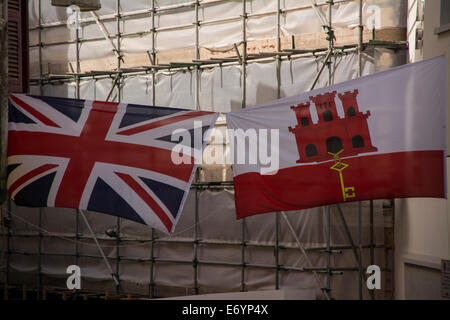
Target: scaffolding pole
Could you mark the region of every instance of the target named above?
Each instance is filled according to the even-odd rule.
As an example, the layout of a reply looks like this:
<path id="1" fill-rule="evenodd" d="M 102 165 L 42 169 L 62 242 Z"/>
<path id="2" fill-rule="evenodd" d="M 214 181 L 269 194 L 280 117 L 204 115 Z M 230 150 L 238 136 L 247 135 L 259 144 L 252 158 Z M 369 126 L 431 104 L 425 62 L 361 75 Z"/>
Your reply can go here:
<path id="1" fill-rule="evenodd" d="M 240 291 L 242 292 L 246 291 L 245 274 L 246 261 L 245 258 L 246 240 L 245 223 L 245 219 L 242 219 L 241 222 L 241 286 Z"/>
<path id="2" fill-rule="evenodd" d="M 370 210 L 369 214 L 370 234 L 370 265 L 374 265 L 375 264 L 374 257 L 375 239 L 374 241 L 374 225 L 373 204 L 373 200 L 370 200 Z M 373 301 L 375 299 L 374 290 L 370 290 L 370 296 Z"/>
<path id="3" fill-rule="evenodd" d="M 153 227 L 151 230 L 151 247 L 150 266 L 150 270 L 149 289 L 149 298 L 154 298 L 155 294 L 154 293 L 155 286 L 154 279 L 154 268 L 155 258 L 154 254 L 155 238 L 156 240 L 154 233 L 155 235 L 155 230 Z"/>
<path id="4" fill-rule="evenodd" d="M 356 261 L 358 265 L 358 269 L 359 277 L 363 283 L 364 282 L 366 281 L 366 277 L 364 273 L 362 271 L 361 273 L 362 267 L 362 265 L 360 257 L 356 246 L 353 240 L 353 238 L 349 229 L 345 218 L 342 209 L 339 204 L 336 204 L 336 207 L 338 210 L 339 215 L 342 223 L 347 237 L 350 244 Z"/>
<path id="5" fill-rule="evenodd" d="M 138 69 L 125 69 L 120 72 L 122 76 L 126 75 L 131 76 L 142 74 L 147 74 L 149 70 L 158 70 L 185 71 L 191 70 L 192 66 L 197 64 L 194 59 L 194 63 L 179 63 L 175 66 L 171 65 L 160 65 L 145 67 Z M 287 60 L 295 58 L 318 57 L 328 55 L 328 50 L 319 49 L 301 50 L 303 52 L 294 52 L 290 49 L 286 49 L 280 55 L 282 60 Z M 223 59 L 217 59 L 207 60 L 200 63 L 199 69 L 208 69 L 212 68 L 216 65 L 223 66 L 242 65 L 238 59 L 225 58 Z M 49 76 L 42 79 L 42 82 L 50 84 L 54 83 L 58 84 L 75 81 L 74 75 L 70 73 L 65 74 L 49 74 Z M 118 71 L 91 71 L 77 75 L 81 78 L 98 79 L 109 79 L 113 75 L 117 77 Z M 407 43 L 402 41 L 396 42 L 364 43 L 363 46 L 382 47 L 397 50 L 407 47 Z M 265 53 L 255 56 L 247 56 L 247 61 L 264 62 L 273 61 L 273 57 L 277 54 Z M 334 48 L 340 51 L 333 54 L 345 54 L 357 51 L 357 44 L 355 45 L 348 45 L 339 47 L 335 46 Z M 31 85 L 39 85 L 40 78 L 31 78 Z M 316 75 L 314 83 L 318 79 L 323 69 Z M 315 83 L 310 89 L 314 88 Z M 114 81 L 114 86 L 116 85 L 116 81 Z M 326 62 L 326 58 L 322 63 Z"/>
<path id="6" fill-rule="evenodd" d="M 279 212 L 275 212 L 275 253 L 274 251 L 275 258 L 275 264 L 277 268 L 275 272 L 275 290 L 279 289 L 279 268 L 278 270 L 279 262 Z M 281 0 L 277 0 L 277 44 L 276 48 L 277 52 L 281 52 L 281 15 L 282 11 L 281 6 Z M 281 99 L 281 57 L 278 53 L 276 56 L 276 68 L 277 90 L 277 99 Z"/>
<path id="7" fill-rule="evenodd" d="M 331 247 L 331 207 L 327 205 L 326 210 L 326 217 L 327 221 L 326 226 L 326 244 L 327 250 L 326 248 L 327 256 L 327 270 L 326 289 L 331 298 L 331 279 L 332 275 L 331 264 L 331 252 L 332 254 Z"/>
<path id="8" fill-rule="evenodd" d="M 199 44 L 199 29 L 200 25 L 199 16 L 199 5 L 200 5 L 199 1 L 196 1 L 195 4 L 195 23 L 194 21 L 195 27 L 195 59 L 198 60 L 200 59 Z M 199 78 L 200 74 L 199 67 L 197 64 L 195 67 L 195 99 L 194 97 L 195 108 L 197 111 L 200 110 L 199 95 L 200 89 L 199 87 L 200 83 Z"/>
<path id="9" fill-rule="evenodd" d="M 230 18 L 226 18 L 203 21 L 201 25 L 212 25 L 220 23 L 238 22 L 242 17 L 232 17 Z M 292 12 L 301 11 L 311 7 L 319 12 L 318 7 L 324 6 L 328 5 L 326 1 L 321 3 L 318 3 L 313 6 L 309 5 L 304 5 L 286 9 L 285 12 Z M 189 28 L 193 28 L 193 24 L 184 24 L 170 27 L 160 27 L 155 31 L 172 31 Z M 266 16 L 276 15 L 277 11 L 270 11 L 262 13 L 247 14 L 248 19 L 265 17 Z M 132 32 L 122 34 L 122 37 L 130 37 L 141 36 L 151 34 L 152 30 L 144 30 L 146 31 Z M 63 26 L 67 23 L 56 22 L 41 25 L 43 29 L 59 27 Z M 104 17 L 97 17 L 100 22 L 115 20 L 115 14 L 111 14 Z M 75 42 L 68 41 L 60 41 L 59 42 L 45 43 L 43 44 L 44 46 L 70 44 Z M 189 6 L 184 4 L 179 6 L 173 6 L 170 10 L 176 10 L 182 8 L 190 8 L 195 6 L 195 0 Z M 86 18 L 81 20 L 82 23 L 96 23 L 95 18 Z M 92 38 L 86 39 L 83 41 L 97 41 L 104 40 L 104 37 Z M 322 26 L 327 25 L 325 20 L 319 13 L 318 17 Z M 160 14 L 163 12 L 168 11 L 167 8 L 161 7 L 154 12 Z M 334 3 L 340 3 L 351 2 L 355 0 L 335 0 Z M 122 13 L 122 17 L 129 17 L 133 15 L 133 12 Z M 152 9 L 146 9 L 145 14 L 147 15 L 151 15 Z M 204 7 L 206 3 L 203 0 L 199 5 Z M 29 47 L 35 47 L 38 46 L 34 44 Z M 32 31 L 36 29 L 36 27 L 29 30 Z M 110 36 L 113 40 L 114 36 Z"/>
<path id="10" fill-rule="evenodd" d="M 198 198 L 198 189 L 196 189 L 195 192 L 195 205 L 194 226 L 194 256 L 192 262 L 193 269 L 194 283 L 194 294 L 197 295 L 199 294 L 198 281 L 198 245 L 199 247 L 198 240 L 198 230 L 199 216 L 199 212 L 198 205 L 199 207 Z"/>
<path id="11" fill-rule="evenodd" d="M 361 301 L 363 298 L 363 292 L 362 288 L 363 284 L 362 251 L 362 204 L 360 200 L 358 203 L 358 229 L 359 251 L 359 297 Z M 362 18 L 363 0 L 359 0 L 358 15 L 358 44 L 357 53 L 358 59 L 357 74 L 358 78 L 362 76 L 362 69 L 363 31 L 363 27 L 364 29 Z M 374 201 L 370 200 L 370 215 L 371 219 L 373 218 L 372 214 L 373 206 L 373 202 Z M 372 300 L 374 299 L 374 293 L 372 289 L 369 293 Z M 371 223 L 370 228 L 370 232 L 373 232 L 372 225 Z M 373 240 L 371 236 L 371 245 L 373 244 Z M 371 258 L 372 261 L 372 255 Z"/>
<path id="12" fill-rule="evenodd" d="M 280 216 L 279 212 L 276 212 L 275 219 L 275 243 L 274 248 L 275 264 L 276 268 L 275 273 L 275 289 L 278 290 L 280 286 L 279 283 L 279 270 L 280 272 L 279 253 L 280 249 L 279 242 L 279 224 Z"/>
<path id="13" fill-rule="evenodd" d="M 332 70 L 331 55 L 333 54 L 334 46 L 334 32 L 332 26 L 332 14 L 333 0 L 329 0 L 327 1 L 328 5 L 328 22 L 327 31 L 328 49 L 329 53 L 330 51 L 330 56 L 327 62 L 329 75 L 328 76 L 328 86 L 331 86 L 333 81 L 332 76 Z"/>
<path id="14" fill-rule="evenodd" d="M 246 107 L 246 75 L 247 53 L 247 39 L 246 24 L 247 20 L 246 3 L 247 0 L 242 0 L 242 48 L 241 71 L 241 79 L 242 99 L 242 103 L 241 107 L 244 108 Z"/>
<path id="15" fill-rule="evenodd" d="M 149 293 L 150 298 L 155 298 L 155 288 L 156 284 L 154 279 L 155 257 L 154 250 L 155 252 L 155 241 L 156 239 L 155 234 L 155 230 L 153 227 L 151 230 L 151 253 L 150 270 Z M 156 49 L 155 42 L 156 38 L 155 19 L 156 8 L 155 7 L 155 0 L 151 0 L 151 30 L 152 46 L 151 51 L 149 55 L 151 65 L 153 66 L 157 64 L 156 57 Z M 156 104 L 156 69 L 152 67 L 151 71 L 152 77 L 152 105 L 155 106 Z"/>
<path id="16" fill-rule="evenodd" d="M 117 75 L 118 79 L 117 84 L 117 99 L 120 104 L 122 100 L 122 80 L 120 71 L 121 67 L 122 56 L 121 49 L 121 29 L 120 25 L 121 19 L 121 7 L 120 9 L 121 4 L 120 0 L 116 0 L 117 20 L 117 69 L 119 73 Z M 120 242 L 121 222 L 121 218 L 117 216 L 116 221 L 117 236 L 116 241 L 116 254 L 117 258 L 116 263 L 116 295 L 120 295 Z"/>
<path id="17" fill-rule="evenodd" d="M 43 73 L 42 52 L 42 48 L 43 49 L 41 45 L 39 45 L 38 49 L 39 65 L 39 76 L 40 74 L 39 89 L 40 95 L 43 95 L 43 87 L 42 83 Z M 42 42 L 42 0 L 38 0 L 38 38 L 39 44 L 43 43 Z"/>
<path id="18" fill-rule="evenodd" d="M 312 263 L 308 256 L 304 247 L 301 243 L 294 229 L 285 212 L 281 210 L 281 214 L 285 221 L 298 246 L 308 265 L 312 268 L 314 268 Z M 323 289 L 322 284 L 316 272 L 317 271 L 313 271 L 313 274 L 316 281 L 320 290 L 321 290 L 324 296 L 327 300 L 330 300 L 330 297 L 327 291 Z M 325 268 L 326 271 L 329 268 Z"/>
<path id="19" fill-rule="evenodd" d="M 38 258 L 37 265 L 38 263 L 37 270 L 37 287 L 36 298 L 37 300 L 41 300 L 42 277 L 42 254 L 41 256 L 42 248 L 42 241 L 43 235 L 41 229 L 42 231 L 42 220 L 43 216 L 42 212 L 43 208 L 39 208 L 39 213 L 38 217 L 39 221 L 39 229 L 38 250 Z"/>
<path id="20" fill-rule="evenodd" d="M 102 248 L 99 243 L 97 238 L 94 232 L 83 211 L 84 210 L 78 209 L 78 211 L 83 219 L 89 231 L 90 232 L 97 247 L 98 248 L 102 258 L 104 261 L 109 271 L 112 278 L 117 286 L 119 286 L 120 285 L 118 277 L 118 275 L 114 273 L 110 264 Z M 116 260 L 119 261 L 119 259 Z"/>
<path id="21" fill-rule="evenodd" d="M 327 31 L 328 49 L 328 53 L 324 62 L 323 66 L 328 65 L 328 86 L 331 86 L 333 83 L 333 76 L 331 58 L 333 54 L 334 48 L 334 36 L 332 26 L 332 12 L 333 0 L 328 0 L 328 24 Z M 331 255 L 332 253 L 330 248 L 331 242 L 331 207 L 327 206 L 326 210 L 327 226 L 326 231 L 327 253 L 327 270 L 326 289 L 327 293 L 331 296 L 331 279 L 333 274 L 330 270 L 331 266 Z"/>
<path id="22" fill-rule="evenodd" d="M 170 237 L 166 238 L 159 238 L 155 237 L 153 242 L 151 238 L 121 238 L 121 242 L 125 243 L 134 242 L 138 243 L 141 245 L 154 242 L 155 244 L 159 243 L 172 244 L 193 244 L 195 240 L 174 239 Z M 213 239 L 205 240 L 200 239 L 196 242 L 201 245 L 230 246 L 241 246 L 241 241 L 235 241 L 211 240 Z M 254 247 L 275 249 L 276 242 L 270 243 L 260 243 L 248 240 L 246 242 L 246 247 Z M 310 252 L 326 252 L 328 246 L 318 246 L 304 247 L 305 251 Z M 38 237 L 38 234 L 25 234 L 15 233 L 10 235 L 11 238 L 24 238 L 29 239 Z M 352 245 L 331 245 L 330 248 L 333 251 L 352 250 Z M 285 244 L 279 244 L 279 249 L 288 250 L 298 249 L 298 247 Z M 97 239 L 107 242 L 115 241 L 115 239 L 111 239 L 111 237 L 97 237 Z M 85 235 L 78 238 L 85 240 L 93 240 L 93 237 Z M 60 236 L 46 232 L 49 238 L 57 238 Z M 75 238 L 75 236 L 64 235 L 64 239 L 71 240 Z M 384 244 L 375 244 L 373 248 L 385 248 Z M 370 249 L 371 245 L 367 244 L 362 246 L 365 250 L 366 248 Z M 74 254 L 67 254 L 72 256 Z"/>
<path id="23" fill-rule="evenodd" d="M 359 300 L 363 300 L 363 272 L 362 251 L 362 204 L 360 200 L 358 203 L 358 259 L 359 275 L 358 280 L 358 284 Z"/>
<path id="24" fill-rule="evenodd" d="M 155 6 L 155 1 L 157 0 L 152 0 L 152 6 L 151 15 L 152 27 L 151 31 L 152 41 L 152 47 L 150 55 L 151 60 L 150 58 L 151 65 L 155 65 L 157 64 L 156 57 L 156 51 L 155 42 L 156 38 L 155 19 L 155 15 L 156 11 Z M 156 104 L 156 94 L 155 90 L 156 86 L 156 69 L 152 67 L 152 105 L 155 106 Z"/>
<path id="25" fill-rule="evenodd" d="M 364 27 L 362 19 L 363 1 L 364 0 L 359 0 L 359 9 L 358 16 L 359 14 L 358 33 L 358 46 L 357 50 L 358 58 L 358 72 L 357 74 L 359 78 L 362 74 L 362 61 L 363 41 L 363 31 Z"/>
<path id="26" fill-rule="evenodd" d="M 199 294 L 198 278 L 199 269 L 198 271 L 198 249 L 199 245 L 198 243 L 199 237 L 198 233 L 199 215 L 199 191 L 197 188 L 195 191 L 195 209 L 194 226 L 195 224 L 194 233 L 194 255 L 193 262 L 194 280 L 194 294 L 197 295 Z M 196 60 L 200 59 L 199 48 L 199 29 L 200 25 L 199 16 L 199 1 L 197 0 L 194 5 L 195 7 L 195 23 L 194 21 L 195 29 L 195 58 Z M 199 97 L 200 91 L 200 80 L 199 78 L 200 74 L 199 67 L 197 64 L 195 67 L 195 93 L 194 100 L 195 110 L 199 111 L 200 109 Z M 195 181 L 198 182 L 199 180 L 199 172 L 197 166 L 195 174 Z"/>

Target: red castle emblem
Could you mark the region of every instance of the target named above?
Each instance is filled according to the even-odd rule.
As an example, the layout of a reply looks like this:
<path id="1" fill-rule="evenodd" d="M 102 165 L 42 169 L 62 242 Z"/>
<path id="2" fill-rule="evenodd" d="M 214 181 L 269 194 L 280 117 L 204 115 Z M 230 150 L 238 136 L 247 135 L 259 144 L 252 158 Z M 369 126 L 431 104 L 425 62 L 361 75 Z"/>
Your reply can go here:
<path id="1" fill-rule="evenodd" d="M 374 152 L 379 150 L 372 145 L 370 134 L 367 123 L 367 119 L 370 115 L 370 111 L 363 113 L 359 111 L 357 100 L 358 90 L 348 91 L 337 95 L 342 102 L 344 114 L 344 119 L 338 116 L 335 100 L 336 91 L 326 93 L 309 97 L 315 104 L 318 117 L 318 122 L 313 124 L 310 112 L 310 102 L 290 107 L 296 114 L 298 124 L 293 128 L 289 126 L 289 131 L 295 134 L 300 159 L 295 162 L 299 163 L 318 162 L 328 160 L 334 156 L 330 155 L 340 153 L 340 157 L 356 155 L 360 153 Z"/>

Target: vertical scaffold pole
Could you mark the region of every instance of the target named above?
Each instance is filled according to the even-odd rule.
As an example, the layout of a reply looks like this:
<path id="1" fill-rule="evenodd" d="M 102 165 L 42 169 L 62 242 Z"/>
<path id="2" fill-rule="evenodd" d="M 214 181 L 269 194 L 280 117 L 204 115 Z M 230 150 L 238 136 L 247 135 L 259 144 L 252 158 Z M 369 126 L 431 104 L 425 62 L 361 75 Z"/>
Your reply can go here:
<path id="1" fill-rule="evenodd" d="M 155 233 L 155 229 L 153 227 L 151 230 L 151 254 L 150 269 L 150 273 L 149 292 L 149 298 L 153 298 L 154 296 L 155 283 L 154 282 L 154 258 L 155 260 L 154 252 L 155 238 L 156 240 L 154 233 Z"/>
<path id="2" fill-rule="evenodd" d="M 199 6 L 200 4 L 198 0 L 195 3 L 195 55 L 195 59 L 198 60 L 200 59 L 199 44 L 199 29 L 200 25 L 199 16 Z M 200 89 L 199 84 L 200 86 L 199 76 L 200 78 L 200 72 L 199 65 L 195 65 L 195 96 L 194 100 L 195 104 L 195 109 L 200 111 L 199 95 Z"/>
<path id="3" fill-rule="evenodd" d="M 333 83 L 332 63 L 331 59 L 334 54 L 333 52 L 334 48 L 334 40 L 333 42 L 334 35 L 332 27 L 332 12 L 333 0 L 328 0 L 328 34 L 327 38 L 328 42 L 328 59 L 324 61 L 327 63 L 328 69 L 328 84 L 330 87 Z M 329 295 L 331 291 L 331 279 L 332 275 L 331 268 L 331 254 L 332 254 L 330 246 L 331 244 L 331 207 L 327 206 L 326 214 L 327 224 L 326 233 L 327 251 L 327 267 L 326 290 Z"/>
<path id="4" fill-rule="evenodd" d="M 245 257 L 246 240 L 245 225 L 245 219 L 241 219 L 241 289 L 239 289 L 243 292 L 246 291 L 245 278 L 245 270 L 246 266 Z"/>
<path id="5" fill-rule="evenodd" d="M 242 70 L 241 76 L 242 98 L 242 108 L 246 108 L 246 79 L 247 47 L 247 43 L 246 24 L 247 20 L 246 3 L 247 0 L 242 0 L 242 38 L 242 49 L 242 62 L 241 66 Z"/>
<path id="6" fill-rule="evenodd" d="M 119 72 L 117 76 L 117 99 L 119 103 L 122 101 L 122 87 L 121 89 L 122 82 L 121 73 L 120 73 L 122 57 L 121 52 L 121 29 L 120 27 L 121 17 L 120 0 L 116 0 L 117 12 L 117 71 Z M 117 281 L 116 286 L 116 295 L 120 295 L 120 233 L 121 221 L 120 217 L 117 217 L 116 222 L 117 229 L 116 248 L 116 277 Z"/>
<path id="7" fill-rule="evenodd" d="M 359 249 L 359 298 L 363 299 L 362 287 L 363 285 L 362 255 L 362 206 L 361 201 L 358 204 L 358 217 Z M 358 61 L 357 76 L 361 78 L 362 72 L 362 53 L 363 33 L 362 10 L 362 0 L 359 0 L 359 9 L 358 18 L 359 16 L 358 25 L 358 47 L 357 51 L 358 57 Z M 373 202 L 371 199 L 370 204 L 370 217 L 372 220 L 373 208 Z M 373 290 L 371 290 L 370 293 L 372 300 L 373 298 Z M 371 241 L 371 258 L 372 256 L 372 247 L 373 243 Z M 372 223 L 370 228 L 371 228 L 370 232 L 372 232 Z"/>
<path id="8" fill-rule="evenodd" d="M 155 42 L 156 38 L 155 19 L 155 15 L 156 11 L 155 6 L 155 0 L 152 0 L 152 8 L 151 15 L 152 27 L 151 32 L 152 36 L 152 40 L 151 63 L 156 66 L 156 49 Z M 156 94 L 155 90 L 156 84 L 156 69 L 152 69 L 152 105 L 155 106 L 156 104 Z"/>
<path id="9" fill-rule="evenodd" d="M 150 272 L 149 295 L 150 298 L 154 298 L 155 289 L 154 274 L 155 260 L 154 262 L 155 257 L 154 253 L 155 245 L 155 230 L 153 227 L 151 230 L 151 251 Z M 156 9 L 155 4 L 155 0 L 151 0 L 151 19 L 152 23 L 151 27 L 152 45 L 151 54 L 151 64 L 156 66 L 156 47 L 155 42 L 156 38 L 155 19 Z M 152 105 L 155 106 L 156 104 L 156 94 L 155 90 L 156 86 L 156 69 L 152 69 Z"/>
<path id="10" fill-rule="evenodd" d="M 333 79 L 332 70 L 332 66 L 331 57 L 333 56 L 334 42 L 334 33 L 332 27 L 332 7 L 334 3 L 333 0 L 329 0 L 327 1 L 328 5 L 328 27 L 327 25 L 328 30 L 328 34 L 327 38 L 328 42 L 328 51 L 331 53 L 328 62 L 327 60 L 328 65 L 329 77 L 328 85 L 331 86 L 332 84 L 332 77 Z"/>
<path id="11" fill-rule="evenodd" d="M 42 277 L 42 241 L 43 237 L 42 230 L 42 216 L 43 216 L 42 212 L 43 208 L 39 208 L 39 213 L 38 217 L 39 221 L 38 239 L 37 266 L 37 283 L 36 298 L 37 300 L 41 300 Z"/>
<path id="12" fill-rule="evenodd" d="M 274 250 L 275 262 L 276 269 L 275 278 L 275 289 L 278 290 L 280 286 L 279 283 L 279 272 L 280 268 L 279 257 L 279 234 L 280 216 L 279 212 L 276 212 L 275 219 L 275 246 Z"/>
<path id="13" fill-rule="evenodd" d="M 80 79 L 79 75 L 81 71 L 80 64 L 80 44 L 79 25 L 80 21 L 78 20 L 76 24 L 75 33 L 76 38 L 75 41 L 75 47 L 76 53 L 75 51 L 76 61 L 76 74 L 74 78 L 75 78 L 75 87 L 76 85 L 75 95 L 76 99 L 80 99 Z M 81 18 L 80 17 L 79 14 L 76 15 L 77 19 Z"/>
<path id="14" fill-rule="evenodd" d="M 39 208 L 39 228 L 38 233 L 39 231 L 38 238 L 38 257 L 37 284 L 36 299 L 41 301 L 41 297 L 42 275 L 41 277 L 42 269 L 42 263 L 41 259 L 42 251 L 42 241 L 43 237 L 42 230 L 42 208 Z M 42 45 L 41 47 L 42 39 L 42 15 L 41 17 L 42 11 L 42 4 L 40 0 L 38 2 L 38 39 L 39 45 L 38 49 L 39 63 L 39 89 L 40 95 L 43 95 L 43 90 L 42 81 L 43 76 L 42 53 Z"/>
<path id="15" fill-rule="evenodd" d="M 241 66 L 242 71 L 241 76 L 242 99 L 241 106 L 242 108 L 246 108 L 246 74 L 247 52 L 247 39 L 246 24 L 248 16 L 246 6 L 248 0 L 242 0 L 242 43 Z M 245 254 L 246 243 L 245 226 L 246 220 L 244 217 L 241 221 L 241 265 L 242 263 L 241 272 L 241 291 L 246 291 L 245 278 L 245 267 L 246 269 Z"/>
<path id="16" fill-rule="evenodd" d="M 375 264 L 374 257 L 374 246 L 375 248 L 374 241 L 374 222 L 373 217 L 374 219 L 373 212 L 373 200 L 370 200 L 370 214 L 369 212 L 370 218 L 369 216 L 370 222 L 370 264 L 373 265 Z M 372 300 L 376 299 L 375 298 L 374 294 L 374 290 L 370 290 L 370 295 Z"/>
<path id="17" fill-rule="evenodd" d="M 38 45 L 39 54 L 38 52 L 39 58 L 39 76 L 40 74 L 39 83 L 39 90 L 41 97 L 43 94 L 43 85 L 42 80 L 43 76 L 43 72 L 42 51 L 42 23 L 42 0 L 39 0 L 38 5 Z"/>
<path id="18" fill-rule="evenodd" d="M 327 272 L 326 285 L 326 289 L 329 295 L 331 296 L 331 278 L 332 274 L 331 265 L 331 206 L 327 206 L 326 209 L 327 226 L 326 229 L 326 237 L 327 265 Z"/>
<path id="19" fill-rule="evenodd" d="M 363 278 L 362 257 L 362 203 L 360 200 L 358 203 L 358 257 L 359 261 L 358 265 L 359 275 L 359 283 L 358 281 L 359 287 L 359 299 L 362 300 L 363 298 L 363 292 L 362 287 L 363 289 Z"/>
<path id="20" fill-rule="evenodd" d="M 198 277 L 198 244 L 199 210 L 199 191 L 198 187 L 195 187 L 195 213 L 194 222 L 195 226 L 194 231 L 194 256 L 193 260 L 194 278 L 194 294 L 199 294 Z M 195 29 L 195 58 L 199 60 L 199 28 L 200 24 L 199 19 L 199 1 L 197 0 L 195 3 L 195 23 L 194 21 Z M 199 80 L 200 72 L 198 64 L 195 68 L 195 93 L 194 102 L 196 110 L 200 110 L 199 96 L 200 90 L 200 78 Z M 197 167 L 197 171 L 195 173 L 195 181 L 198 182 L 199 176 Z"/>
<path id="21" fill-rule="evenodd" d="M 116 18 L 117 26 L 117 70 L 118 74 L 117 87 L 117 99 L 119 103 L 121 102 L 122 98 L 122 92 L 121 88 L 122 80 L 122 74 L 120 73 L 122 57 L 121 50 L 121 29 L 120 25 L 121 21 L 121 17 L 120 0 L 116 0 L 117 12 L 116 11 L 117 19 Z"/>
<path id="22" fill-rule="evenodd" d="M 278 290 L 279 288 L 279 216 L 279 212 L 275 212 L 275 247 L 274 251 L 276 268 L 275 271 L 275 289 Z M 277 49 L 276 47 L 277 52 L 281 52 L 281 15 L 282 11 L 281 6 L 281 0 L 277 0 Z M 276 57 L 276 63 L 277 91 L 277 99 L 281 99 L 281 56 L 277 54 Z"/>
<path id="23" fill-rule="evenodd" d="M 281 52 L 281 15 L 282 11 L 281 6 L 281 0 L 277 0 L 277 44 L 276 48 L 277 52 Z M 280 99 L 281 95 L 281 56 L 277 53 L 276 58 L 277 64 L 276 69 L 277 75 L 276 73 L 277 81 L 277 99 Z"/>
<path id="24" fill-rule="evenodd" d="M 80 64 L 80 52 L 79 25 L 80 21 L 77 19 L 75 34 L 76 38 L 75 45 L 75 56 L 76 60 L 75 71 L 75 98 L 80 100 L 80 80 L 79 75 L 81 71 Z M 79 216 L 80 214 L 78 210 L 75 210 L 75 265 L 78 265 L 79 251 Z M 78 12 L 76 16 L 79 20 L 79 16 Z M 42 47 L 41 43 L 39 47 Z"/>
<path id="25" fill-rule="evenodd" d="M 363 46 L 362 48 L 363 40 L 363 27 L 364 29 L 362 18 L 362 6 L 363 8 L 362 0 L 359 0 L 359 16 L 358 35 L 358 72 L 357 74 L 359 78 L 362 74 L 362 54 Z"/>
<path id="26" fill-rule="evenodd" d="M 193 267 L 194 285 L 194 293 L 196 296 L 199 292 L 198 283 L 198 242 L 199 244 L 198 236 L 198 232 L 199 214 L 198 205 L 199 207 L 198 198 L 199 194 L 198 193 L 198 188 L 195 188 L 195 204 L 194 225 L 194 256 L 192 262 Z"/>

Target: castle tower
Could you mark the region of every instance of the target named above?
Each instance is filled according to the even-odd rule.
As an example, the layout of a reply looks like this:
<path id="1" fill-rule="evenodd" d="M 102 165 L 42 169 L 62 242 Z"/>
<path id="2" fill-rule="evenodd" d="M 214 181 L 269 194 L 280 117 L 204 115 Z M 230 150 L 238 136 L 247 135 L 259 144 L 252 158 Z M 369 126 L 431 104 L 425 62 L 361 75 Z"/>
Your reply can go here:
<path id="1" fill-rule="evenodd" d="M 357 89 L 353 91 L 347 91 L 342 94 L 338 94 L 339 99 L 343 102 L 342 103 L 345 115 L 345 118 L 349 118 L 354 117 L 360 114 L 356 97 L 358 93 Z"/>
<path id="2" fill-rule="evenodd" d="M 332 91 L 334 92 L 330 92 L 314 96 L 310 96 L 310 99 L 315 103 L 317 112 L 319 118 L 319 122 L 327 122 L 339 119 L 338 118 L 337 110 L 335 100 L 336 91 Z"/>
<path id="3" fill-rule="evenodd" d="M 314 127 L 315 125 L 313 124 L 310 112 L 310 104 L 308 101 L 307 103 L 299 104 L 295 106 L 291 106 L 291 109 L 295 112 L 297 120 L 297 125 L 294 127 L 290 127 L 288 128 L 291 133 L 295 134 L 297 145 L 299 152 L 300 158 L 296 163 L 305 162 L 305 158 L 309 161 L 315 161 L 321 158 L 320 150 L 316 144 L 317 138 L 317 133 Z"/>
<path id="4" fill-rule="evenodd" d="M 312 124 L 312 120 L 309 108 L 310 107 L 310 103 L 308 102 L 304 104 L 299 104 L 295 106 L 291 106 L 291 108 L 296 114 L 298 125 L 304 127 Z"/>
<path id="5" fill-rule="evenodd" d="M 359 92 L 357 89 L 352 91 L 347 91 L 342 94 L 337 94 L 342 103 L 345 115 L 345 120 L 348 121 L 347 127 L 347 131 L 351 140 L 351 150 L 358 153 L 365 152 L 372 152 L 377 151 L 377 148 L 372 145 L 370 134 L 367 122 L 367 119 L 370 115 L 370 111 L 364 112 L 360 112 L 358 105 L 357 98 Z"/>

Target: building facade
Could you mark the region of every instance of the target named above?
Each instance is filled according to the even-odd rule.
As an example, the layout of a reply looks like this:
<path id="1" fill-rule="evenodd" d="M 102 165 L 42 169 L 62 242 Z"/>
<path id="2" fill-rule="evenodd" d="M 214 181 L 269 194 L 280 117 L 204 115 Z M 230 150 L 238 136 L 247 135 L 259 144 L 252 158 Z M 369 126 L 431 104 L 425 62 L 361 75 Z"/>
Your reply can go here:
<path id="1" fill-rule="evenodd" d="M 395 234 L 395 298 L 400 299 L 443 299 L 441 292 L 441 260 L 450 259 L 450 216 L 447 199 L 397 199 L 396 203 Z M 448 123 L 450 111 L 450 52 L 450 3 L 445 0 L 427 0 L 415 1 L 409 0 L 408 19 L 409 63 L 442 55 L 447 58 L 446 71 L 446 106 Z M 450 136 L 447 126 L 447 166 L 449 166 L 448 155 Z M 447 186 L 449 181 L 447 172 Z"/>

